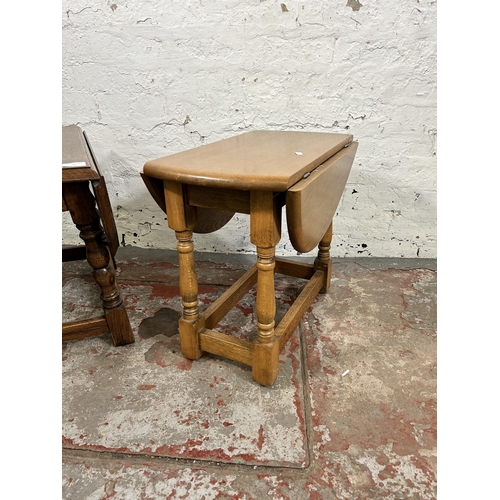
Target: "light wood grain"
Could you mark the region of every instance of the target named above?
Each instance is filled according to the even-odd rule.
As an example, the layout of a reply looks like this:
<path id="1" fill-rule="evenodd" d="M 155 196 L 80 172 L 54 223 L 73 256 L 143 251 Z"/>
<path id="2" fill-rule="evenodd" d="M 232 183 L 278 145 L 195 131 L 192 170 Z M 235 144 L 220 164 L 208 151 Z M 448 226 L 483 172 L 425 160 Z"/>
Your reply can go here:
<path id="1" fill-rule="evenodd" d="M 182 352 L 191 359 L 197 359 L 204 351 L 252 366 L 252 378 L 261 385 L 270 386 L 275 382 L 279 369 L 279 354 L 318 293 L 328 290 L 331 273 L 330 247 L 332 234 L 332 219 L 342 195 L 357 147 L 351 135 L 303 132 L 255 131 L 147 162 L 144 166 L 143 177 L 153 197 L 166 212 L 170 227 L 175 230 L 178 241 L 181 293 L 184 310 L 179 326 Z M 197 287 L 193 256 L 192 232 L 200 221 L 202 210 L 207 210 L 207 227 L 216 228 L 218 224 L 215 214 L 222 209 L 228 215 L 233 212 L 250 214 L 250 240 L 257 248 L 257 263 L 239 279 L 200 316 L 198 312 Z M 257 335 L 253 344 L 212 330 L 257 282 L 256 311 Z M 275 326 L 276 303 L 274 277 L 276 272 L 309 280 L 279 324 Z M 293 245 L 299 252 L 308 252 L 319 244 L 318 256 L 313 265 L 275 258 L 275 248 L 280 239 L 282 208 L 286 202 L 288 227 Z"/>
<path id="2" fill-rule="evenodd" d="M 258 270 L 257 281 L 256 309 L 257 323 L 257 340 L 262 343 L 271 343 L 274 339 L 274 332 L 276 308 L 275 292 L 274 273 L 275 262 L 274 261 L 275 248 L 265 248 L 257 247 L 257 254 L 258 258 L 256 266 Z"/>
<path id="3" fill-rule="evenodd" d="M 187 358 L 193 360 L 199 359 L 203 353 L 200 347 L 200 338 L 199 333 L 204 327 L 204 318 L 201 317 L 194 321 L 188 321 L 183 318 L 179 319 L 179 334 L 182 354 Z"/>
<path id="4" fill-rule="evenodd" d="M 186 185 L 186 190 L 187 200 L 190 205 L 198 207 L 207 208 L 222 209 L 235 212 L 250 214 L 250 195 L 249 191 L 245 191 L 233 189 L 225 189 L 210 187 L 206 187 L 194 185 Z"/>
<path id="5" fill-rule="evenodd" d="M 223 188 L 249 190 L 285 191 L 302 178 L 305 173 L 311 171 L 352 141 L 352 135 L 293 131 L 253 131 L 186 151 L 149 161 L 144 166 L 144 174 L 157 178 L 188 184 Z"/>
<path id="6" fill-rule="evenodd" d="M 250 240 L 257 248 L 257 267 L 258 271 L 257 282 L 256 310 L 257 322 L 257 340 L 262 343 L 271 343 L 274 338 L 274 331 L 276 306 L 274 282 L 275 252 L 275 245 L 279 242 L 281 235 L 281 210 L 272 192 L 262 191 L 251 191 L 250 196 Z"/>
<path id="7" fill-rule="evenodd" d="M 158 204 L 162 211 L 166 213 L 166 206 L 164 188 L 164 183 L 162 179 L 158 179 L 147 175 L 142 172 L 140 172 L 141 177 L 154 201 Z"/>
<path id="8" fill-rule="evenodd" d="M 203 208 L 198 204 L 190 202 L 189 195 L 189 188 L 194 186 L 184 186 L 184 191 L 187 198 L 187 204 L 196 207 L 196 223 L 193 228 L 193 232 L 204 234 L 214 232 L 226 225 L 230 221 L 234 214 L 230 207 L 220 210 L 212 208 Z M 154 200 L 163 211 L 167 213 L 165 197 L 164 184 L 163 180 L 150 177 L 141 172 L 141 176 L 147 188 Z M 248 199 L 250 193 L 246 192 Z M 199 198 L 204 199 L 202 195 Z"/>
<path id="9" fill-rule="evenodd" d="M 182 184 L 168 181 L 164 181 L 164 198 L 166 203 L 167 219 L 169 227 L 177 231 L 193 230 L 196 224 L 196 209 L 187 204 L 184 195 L 184 189 Z"/>
<path id="10" fill-rule="evenodd" d="M 264 191 L 252 191 L 250 194 L 250 241 L 257 247 L 269 248 L 277 245 L 281 237 L 281 207 L 273 193 Z"/>
<path id="11" fill-rule="evenodd" d="M 279 370 L 279 357 L 280 351 L 279 342 L 276 340 L 271 343 L 264 344 L 262 343 L 254 343 L 253 347 L 252 364 L 252 377 L 254 381 L 263 386 L 271 386 L 276 380 Z"/>
<path id="12" fill-rule="evenodd" d="M 314 269 L 314 265 L 302 262 L 294 261 L 290 259 L 275 258 L 276 267 L 275 268 L 275 273 L 279 274 L 283 274 L 289 276 L 306 279 L 310 279 L 313 275 L 315 271 Z"/>
<path id="13" fill-rule="evenodd" d="M 257 267 L 255 264 L 215 301 L 205 310 L 204 314 L 206 327 L 210 329 L 216 326 L 225 316 L 241 299 L 257 281 Z"/>
<path id="14" fill-rule="evenodd" d="M 330 251 L 333 229 L 333 222 L 331 222 L 325 234 L 319 243 L 318 248 L 318 254 L 314 264 L 314 270 L 320 270 L 324 272 L 324 282 L 319 293 L 327 293 L 330 287 L 332 266 L 332 261 L 330 255 Z"/>
<path id="15" fill-rule="evenodd" d="M 187 321 L 193 321 L 197 320 L 199 315 L 198 300 L 198 285 L 193 254 L 194 246 L 192 239 L 192 231 L 176 231 L 175 234 L 178 241 L 177 248 L 179 259 L 179 280 L 180 292 L 182 300 L 183 310 L 183 318 Z"/>
<path id="16" fill-rule="evenodd" d="M 201 350 L 250 366 L 252 365 L 252 358 L 253 344 L 247 341 L 224 334 L 208 329 L 200 330 L 200 344 Z"/>
<path id="17" fill-rule="evenodd" d="M 220 210 L 208 208 L 200 208 L 196 207 L 196 223 L 193 228 L 193 233 L 206 234 L 214 232 L 220 229 L 230 221 L 234 215 L 234 212 L 230 211 Z"/>
<path id="18" fill-rule="evenodd" d="M 330 224 L 340 201 L 353 163 L 358 143 L 353 143 L 327 161 L 311 173 L 309 177 L 300 181 L 289 189 L 286 194 L 286 207 L 287 225 L 291 243 L 296 250 L 303 253 L 307 253 L 316 247 Z"/>

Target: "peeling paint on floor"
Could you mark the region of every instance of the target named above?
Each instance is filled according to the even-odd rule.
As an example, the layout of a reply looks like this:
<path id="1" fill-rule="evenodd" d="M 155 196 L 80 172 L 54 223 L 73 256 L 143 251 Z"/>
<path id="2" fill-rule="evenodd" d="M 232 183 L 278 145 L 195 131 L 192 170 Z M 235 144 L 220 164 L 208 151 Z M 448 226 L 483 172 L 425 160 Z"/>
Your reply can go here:
<path id="1" fill-rule="evenodd" d="M 118 280 L 136 338 L 135 344 L 114 348 L 109 334 L 63 344 L 63 499 L 145 498 L 324 499 L 436 499 L 436 273 L 431 261 L 391 261 L 389 266 L 376 259 L 334 260 L 331 290 L 315 300 L 280 357 L 280 374 L 274 387 L 266 388 L 254 384 L 248 367 L 209 355 L 193 362 L 181 356 L 176 323 L 180 313 L 175 253 L 157 253 L 139 249 L 120 249 Z M 63 320 L 99 314 L 99 298 L 84 262 L 63 264 Z M 248 261 L 209 256 L 196 256 L 202 309 L 243 273 Z M 249 293 L 217 328 L 250 339 L 254 331 L 254 293 Z M 278 316 L 284 314 L 303 284 L 301 280 L 277 277 Z"/>
<path id="2" fill-rule="evenodd" d="M 215 460 L 236 463 L 305 467 L 308 463 L 301 369 L 300 341 L 297 332 L 292 338 L 281 357 L 280 376 L 272 388 L 261 387 L 253 382 L 249 367 L 208 355 L 195 362 L 184 358 L 181 352 L 175 319 L 179 318 L 181 305 L 176 284 L 157 283 L 149 285 L 121 280 L 121 289 L 131 322 L 140 337 L 134 345 L 113 348 L 107 335 L 66 344 L 63 362 L 63 446 L 70 448 L 184 458 Z M 249 338 L 255 326 L 253 316 L 254 295 L 249 294 L 249 298 L 244 298 L 219 326 L 219 331 Z M 91 284 L 72 278 L 63 288 L 63 293 L 73 304 L 64 308 L 73 315 L 84 307 L 90 309 L 87 293 Z M 201 285 L 199 298 L 202 304 L 210 304 L 222 291 L 221 287 Z M 293 300 L 284 290 L 278 293 L 282 311 Z M 156 314 L 166 329 L 156 326 L 157 334 L 152 336 L 151 326 Z M 81 285 L 82 294 L 74 293 L 75 282 Z M 96 299 L 93 314 L 98 314 L 100 303 Z M 149 324 L 149 335 L 144 333 Z"/>

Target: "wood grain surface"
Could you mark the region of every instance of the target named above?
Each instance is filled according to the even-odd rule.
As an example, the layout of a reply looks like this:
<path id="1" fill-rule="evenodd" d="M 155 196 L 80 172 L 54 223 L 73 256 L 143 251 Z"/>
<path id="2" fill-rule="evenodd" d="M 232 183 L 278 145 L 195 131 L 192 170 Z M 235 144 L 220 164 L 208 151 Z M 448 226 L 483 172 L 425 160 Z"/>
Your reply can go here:
<path id="1" fill-rule="evenodd" d="M 352 135 L 344 134 L 290 131 L 252 131 L 186 151 L 149 161 L 144 166 L 144 174 L 155 178 L 188 184 L 247 190 L 284 191 L 301 179 L 304 174 L 311 171 L 352 141 Z"/>

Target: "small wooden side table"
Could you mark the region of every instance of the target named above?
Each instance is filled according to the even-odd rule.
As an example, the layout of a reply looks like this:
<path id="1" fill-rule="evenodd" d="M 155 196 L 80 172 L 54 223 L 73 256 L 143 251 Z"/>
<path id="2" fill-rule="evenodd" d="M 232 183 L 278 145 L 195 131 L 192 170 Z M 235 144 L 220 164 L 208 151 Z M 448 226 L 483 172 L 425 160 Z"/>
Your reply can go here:
<path id="1" fill-rule="evenodd" d="M 68 322 L 62 324 L 62 340 L 67 341 L 111 332 L 115 347 L 135 342 L 128 317 L 116 282 L 115 255 L 119 244 L 113 215 L 104 178 L 100 173 L 96 160 L 85 133 L 76 125 L 62 127 L 62 211 L 69 211 L 73 221 L 80 232 L 80 236 L 85 245 L 63 247 L 63 262 L 68 261 L 86 259 L 93 270 L 93 276 L 100 289 L 104 312 L 103 317 Z"/>
<path id="2" fill-rule="evenodd" d="M 346 184 L 357 147 L 351 135 L 306 132 L 255 131 L 147 162 L 141 175 L 152 196 L 167 215 L 169 227 L 175 231 L 179 256 L 180 290 L 183 307 L 179 328 L 182 354 L 190 359 L 198 359 L 204 351 L 251 366 L 253 379 L 261 385 L 272 386 L 278 374 L 279 355 L 316 295 L 328 290 L 331 277 L 330 247 L 332 236 L 332 220 Z M 250 239 L 257 249 L 257 262 L 201 315 L 198 306 L 198 287 L 193 254 L 193 232 L 212 232 L 223 226 L 235 212 L 250 214 Z M 221 320 L 255 284 L 257 284 L 256 307 L 257 329 L 255 340 L 251 343 L 213 330 Z M 275 325 L 276 304 L 274 282 L 275 272 L 309 280 L 280 323 Z M 287 226 L 292 244 L 298 252 L 309 252 L 319 244 L 319 253 L 313 265 L 275 257 L 275 248 L 281 237 L 281 211 L 286 205 Z"/>

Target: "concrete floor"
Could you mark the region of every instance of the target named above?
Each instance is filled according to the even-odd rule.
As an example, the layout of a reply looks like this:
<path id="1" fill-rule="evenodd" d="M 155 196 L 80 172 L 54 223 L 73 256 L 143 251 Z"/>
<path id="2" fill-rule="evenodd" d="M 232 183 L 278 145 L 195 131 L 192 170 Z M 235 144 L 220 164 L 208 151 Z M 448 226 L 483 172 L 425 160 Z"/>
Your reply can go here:
<path id="1" fill-rule="evenodd" d="M 63 499 L 310 499 L 436 499 L 436 261 L 405 259 L 334 259 L 331 291 L 317 297 L 281 355 L 279 377 L 273 387 L 265 388 L 253 383 L 250 368 L 207 354 L 194 363 L 181 356 L 177 326 L 181 306 L 178 289 L 176 252 L 124 247 L 117 253 L 118 281 L 137 341 L 132 345 L 114 348 L 109 334 L 64 344 L 62 365 Z M 63 263 L 63 321 L 100 315 L 99 295 L 86 262 Z M 205 254 L 195 256 L 202 309 L 242 274 L 255 258 L 247 255 L 233 256 Z M 253 336 L 255 292 L 249 293 L 216 329 L 246 338 Z M 277 275 L 278 317 L 283 315 L 303 286 L 302 280 Z"/>

